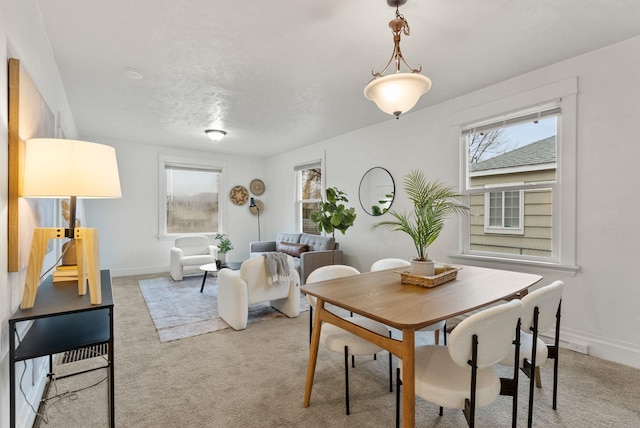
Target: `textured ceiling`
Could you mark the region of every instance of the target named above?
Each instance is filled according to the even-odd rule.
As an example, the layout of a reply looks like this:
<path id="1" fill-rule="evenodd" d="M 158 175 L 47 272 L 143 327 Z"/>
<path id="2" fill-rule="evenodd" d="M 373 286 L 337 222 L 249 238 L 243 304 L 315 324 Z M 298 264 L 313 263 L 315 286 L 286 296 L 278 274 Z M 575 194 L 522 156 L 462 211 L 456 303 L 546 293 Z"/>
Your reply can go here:
<path id="1" fill-rule="evenodd" d="M 393 43 L 388 23 L 396 12 L 383 0 L 250 0 L 240 1 L 206 0 L 39 0 L 42 15 L 81 139 L 109 139 L 256 156 L 269 156 L 394 118 L 379 111 L 362 93 L 373 69 L 381 70 L 391 54 Z M 410 0 L 400 10 L 411 26 L 411 36 L 403 36 L 401 48 L 411 67 L 423 66 L 423 72 L 433 80 L 433 87 L 413 109 L 419 109 L 588 51 L 639 35 L 640 0 Z M 222 142 L 212 143 L 203 132 L 208 128 L 222 128 L 229 133 Z M 136 69 L 144 75 L 139 81 L 124 77 L 125 69 Z"/>

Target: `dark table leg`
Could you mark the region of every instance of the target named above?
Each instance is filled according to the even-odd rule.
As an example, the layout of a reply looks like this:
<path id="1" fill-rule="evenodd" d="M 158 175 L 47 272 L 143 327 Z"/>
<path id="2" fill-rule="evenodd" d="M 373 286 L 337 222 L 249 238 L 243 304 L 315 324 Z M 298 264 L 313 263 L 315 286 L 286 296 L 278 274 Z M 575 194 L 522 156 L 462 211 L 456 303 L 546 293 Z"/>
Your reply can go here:
<path id="1" fill-rule="evenodd" d="M 208 271 L 205 271 L 203 277 L 203 279 L 200 292 L 201 292 L 202 294 L 203 290 L 208 273 Z"/>

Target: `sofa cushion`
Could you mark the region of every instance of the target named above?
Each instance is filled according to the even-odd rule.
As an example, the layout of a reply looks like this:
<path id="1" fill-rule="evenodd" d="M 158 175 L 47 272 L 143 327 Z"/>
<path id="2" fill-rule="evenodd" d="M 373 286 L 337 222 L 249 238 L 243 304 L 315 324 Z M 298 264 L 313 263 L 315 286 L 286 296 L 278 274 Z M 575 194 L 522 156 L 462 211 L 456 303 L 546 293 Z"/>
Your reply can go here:
<path id="1" fill-rule="evenodd" d="M 286 242 L 299 243 L 300 239 L 301 233 L 278 233 L 276 241 L 277 242 L 285 241 Z"/>
<path id="2" fill-rule="evenodd" d="M 285 253 L 290 255 L 293 257 L 300 257 L 300 254 L 309 250 L 308 244 L 303 244 L 281 241 L 277 245 L 277 251 Z"/>
<path id="3" fill-rule="evenodd" d="M 328 237 L 316 235 L 306 234 L 301 234 L 299 242 L 308 244 L 309 251 L 316 251 L 333 250 L 335 245 L 334 238 L 329 236 Z"/>

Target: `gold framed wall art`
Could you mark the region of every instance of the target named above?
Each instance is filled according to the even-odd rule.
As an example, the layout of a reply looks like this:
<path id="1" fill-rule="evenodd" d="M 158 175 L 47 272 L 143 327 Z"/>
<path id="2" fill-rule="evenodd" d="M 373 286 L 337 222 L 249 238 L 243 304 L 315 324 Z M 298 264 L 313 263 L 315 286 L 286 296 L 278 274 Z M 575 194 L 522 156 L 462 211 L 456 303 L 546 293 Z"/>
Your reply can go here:
<path id="1" fill-rule="evenodd" d="M 8 272 L 17 272 L 25 268 L 28 264 L 32 236 L 34 227 L 53 227 L 55 216 L 55 199 L 25 199 L 20 197 L 21 191 L 25 144 L 27 139 L 41 137 L 55 137 L 55 117 L 47 105 L 31 78 L 22 68 L 18 59 L 10 58 L 8 63 L 9 101 L 8 123 L 9 121 L 8 137 Z"/>

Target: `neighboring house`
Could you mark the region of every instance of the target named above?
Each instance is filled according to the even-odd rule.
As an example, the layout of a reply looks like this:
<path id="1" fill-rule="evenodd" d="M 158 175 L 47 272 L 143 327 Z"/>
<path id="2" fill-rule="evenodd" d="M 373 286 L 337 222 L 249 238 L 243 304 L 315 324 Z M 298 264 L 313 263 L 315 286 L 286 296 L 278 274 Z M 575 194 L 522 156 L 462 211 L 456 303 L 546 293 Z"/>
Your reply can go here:
<path id="1" fill-rule="evenodd" d="M 486 188 L 488 192 L 472 195 L 470 204 L 473 214 L 471 218 L 471 250 L 533 256 L 550 257 L 552 249 L 552 194 L 550 189 L 527 190 L 523 188 L 517 189 L 518 185 L 525 188 L 527 183 L 552 182 L 556 180 L 556 138 L 553 136 L 471 165 L 470 178 L 472 188 Z M 508 185 L 511 189 L 500 189 Z"/>

